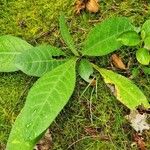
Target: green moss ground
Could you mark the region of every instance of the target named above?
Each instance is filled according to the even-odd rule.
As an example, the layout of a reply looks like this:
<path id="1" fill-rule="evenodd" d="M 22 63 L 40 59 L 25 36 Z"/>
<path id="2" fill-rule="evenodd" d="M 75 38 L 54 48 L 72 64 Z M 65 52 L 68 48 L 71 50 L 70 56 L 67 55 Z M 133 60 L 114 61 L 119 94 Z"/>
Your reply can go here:
<path id="1" fill-rule="evenodd" d="M 101 8 L 99 13 L 95 14 L 83 13 L 78 16 L 74 15 L 73 8 L 74 0 L 65 0 L 61 1 L 47 0 L 0 0 L 0 35 L 7 34 L 11 34 L 22 38 L 35 45 L 42 43 L 49 43 L 58 47 L 62 46 L 64 50 L 66 49 L 65 45 L 61 41 L 61 40 L 58 28 L 58 16 L 61 11 L 65 12 L 68 19 L 72 34 L 78 47 L 81 45 L 85 37 L 94 24 L 95 20 L 101 21 L 106 18 L 117 15 L 127 16 L 133 22 L 137 25 L 139 25 L 149 18 L 150 10 L 149 12 L 150 5 L 148 2 L 140 0 L 123 0 L 125 1 L 117 0 L 115 4 L 114 1 L 110 0 L 101 1 Z M 56 120 L 51 127 L 51 131 L 53 139 L 53 150 L 64 150 L 68 149 L 73 150 L 130 150 L 138 149 L 135 147 L 131 147 L 133 131 L 126 121 L 123 116 L 127 111 L 110 93 L 110 92 L 100 77 L 98 81 L 97 92 L 91 93 L 92 89 L 91 86 L 79 100 L 81 94 L 87 85 L 77 84 L 76 91 L 68 104 Z M 14 73 L 0 73 L 0 144 L 2 148 L 6 144 L 9 132 L 10 132 L 11 126 L 23 105 L 26 96 L 29 89 L 36 79 L 27 76 L 20 72 Z M 134 79 L 137 85 L 142 89 L 146 96 L 150 98 L 150 77 L 143 75 L 140 78 L 138 77 Z M 139 64 L 132 58 L 135 56 L 134 50 L 124 48 L 117 52 L 127 61 L 131 56 L 132 60 L 131 69 Z M 96 59 L 96 63 L 104 67 L 110 67 L 109 56 Z M 148 137 L 150 133 L 146 133 L 146 145 L 150 145 Z M 83 82 L 79 77 L 78 82 Z"/>

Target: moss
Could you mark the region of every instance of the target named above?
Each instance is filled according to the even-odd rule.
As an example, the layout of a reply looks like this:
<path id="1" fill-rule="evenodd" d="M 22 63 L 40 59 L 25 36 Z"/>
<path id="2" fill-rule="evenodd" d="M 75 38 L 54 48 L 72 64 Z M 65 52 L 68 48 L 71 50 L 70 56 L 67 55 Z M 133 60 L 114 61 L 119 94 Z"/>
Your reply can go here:
<path id="1" fill-rule="evenodd" d="M 139 0 L 131 1 L 126 0 L 124 1 L 118 0 L 114 1 L 110 0 L 101 1 L 100 4 L 101 5 L 100 12 L 96 14 L 92 14 L 85 12 L 78 16 L 73 14 L 73 5 L 75 0 L 65 0 L 61 1 L 47 0 L 0 0 L 0 21 L 1 27 L 0 34 L 10 34 L 21 37 L 30 43 L 36 45 L 44 42 L 66 49 L 65 45 L 62 43 L 58 28 L 58 16 L 61 11 L 65 12 L 68 20 L 68 24 L 71 29 L 71 32 L 79 49 L 80 49 L 87 34 L 97 21 L 101 22 L 104 19 L 113 16 L 119 15 L 126 16 L 137 25 L 139 25 L 145 21 L 145 19 L 149 18 L 149 9 L 150 5 L 148 2 Z M 83 96 L 82 98 L 79 98 L 85 87 L 83 84 L 77 84 L 76 91 L 68 104 L 51 126 L 51 130 L 53 138 L 53 149 L 60 150 L 69 149 L 76 150 L 85 149 L 89 150 L 110 149 L 115 150 L 138 149 L 136 148 L 131 148 L 132 137 L 133 131 L 129 125 L 123 117 L 127 110 L 111 95 L 101 78 L 99 78 L 98 83 L 97 93 L 91 93 L 92 88 L 90 87 Z M 0 73 L 0 120 L 1 124 L 0 139 L 0 144 L 3 145 L 6 143 L 11 126 L 19 112 L 23 106 L 26 96 L 35 79 L 27 76 L 20 72 L 14 73 Z M 136 77 L 134 80 L 139 87 L 143 90 L 147 97 L 150 97 L 149 89 L 150 85 L 149 76 L 142 75 L 141 77 Z M 124 58 L 126 63 L 127 63 L 130 57 L 132 58 L 132 63 L 130 67 L 131 70 L 138 65 L 134 58 L 135 50 L 124 47 L 117 52 Z M 95 58 L 96 63 L 103 67 L 110 67 L 109 59 L 109 55 L 102 58 Z M 90 108 L 90 97 L 92 101 L 92 104 Z M 83 82 L 80 78 L 78 82 Z M 149 138 L 146 143 L 148 145 Z M 125 75 L 123 72 L 119 72 Z"/>

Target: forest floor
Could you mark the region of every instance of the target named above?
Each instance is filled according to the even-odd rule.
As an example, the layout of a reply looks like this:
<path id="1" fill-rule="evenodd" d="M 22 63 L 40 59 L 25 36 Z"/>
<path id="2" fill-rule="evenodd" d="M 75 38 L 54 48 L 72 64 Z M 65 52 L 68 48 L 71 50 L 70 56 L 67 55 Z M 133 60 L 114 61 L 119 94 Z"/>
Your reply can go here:
<path id="1" fill-rule="evenodd" d="M 9 34 L 23 38 L 33 45 L 37 45 L 43 43 L 48 43 L 60 47 L 67 51 L 67 49 L 63 43 L 60 34 L 58 24 L 58 18 L 61 11 L 65 13 L 72 35 L 78 48 L 79 48 L 90 30 L 97 22 L 101 22 L 106 18 L 113 16 L 127 16 L 137 27 L 150 17 L 150 3 L 143 0 L 123 0 L 125 1 L 117 0 L 116 1 L 110 0 L 100 0 L 100 10 L 98 13 L 94 14 L 87 12 L 83 12 L 79 15 L 74 14 L 74 4 L 75 0 L 64 0 L 60 1 L 52 0 L 0 0 L 0 35 Z M 80 97 L 87 85 L 79 76 L 75 92 L 67 105 L 60 114 L 50 128 L 52 136 L 52 144 L 54 150 L 131 150 L 136 150 L 138 149 L 136 145 L 133 146 L 133 137 L 134 131 L 130 126 L 124 116 L 128 110 L 123 105 L 118 102 L 104 83 L 101 77 L 97 80 L 97 89 L 94 87 L 89 87 L 85 92 L 82 97 Z M 15 72 L 13 73 L 0 73 L 0 146 L 2 150 L 5 145 L 13 122 L 23 106 L 25 99 L 30 88 L 37 79 L 37 78 L 27 76 L 20 72 Z M 135 59 L 135 49 L 122 48 L 115 53 L 119 54 L 126 64 L 127 64 L 130 59 L 132 60 L 129 70 L 131 72 L 133 68 L 139 65 Z M 133 80 L 144 93 L 148 97 L 150 98 L 150 76 L 142 74 L 134 78 Z M 110 60 L 110 55 L 96 58 L 96 62 L 101 66 L 106 68 L 111 67 Z M 150 148 L 150 132 L 145 133 L 145 142 L 149 150 Z M 118 72 L 125 75 L 123 71 Z"/>

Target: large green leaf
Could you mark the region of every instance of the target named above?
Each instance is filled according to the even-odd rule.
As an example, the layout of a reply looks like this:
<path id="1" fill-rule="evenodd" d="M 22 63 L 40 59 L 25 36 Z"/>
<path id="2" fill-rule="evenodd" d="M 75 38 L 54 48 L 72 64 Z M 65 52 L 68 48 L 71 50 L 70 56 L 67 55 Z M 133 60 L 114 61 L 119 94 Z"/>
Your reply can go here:
<path id="1" fill-rule="evenodd" d="M 87 39 L 85 42 L 84 47 L 82 51 L 83 55 L 96 56 L 100 56 L 105 55 L 114 51 L 122 46 L 121 42 L 120 42 L 117 40 L 118 36 L 124 32 L 129 31 L 133 31 L 134 29 L 134 28 L 131 24 L 127 18 L 121 17 L 116 17 L 108 19 L 97 25 L 93 29 L 89 34 Z"/>
<path id="2" fill-rule="evenodd" d="M 54 120 L 66 104 L 71 96 L 73 92 L 75 85 L 76 78 L 75 74 L 75 70 L 76 58 L 75 60 L 74 58 L 59 66 L 58 67 L 42 76 L 33 86 L 29 92 L 28 96 L 27 97 L 26 103 L 23 109 L 20 114 L 17 118 L 15 122 L 11 131 L 7 146 L 7 150 L 32 150 L 37 138 L 40 135 L 45 131 Z"/>
<path id="3" fill-rule="evenodd" d="M 110 85 L 115 86 L 115 95 L 117 99 L 130 109 L 133 110 L 135 110 L 138 105 L 144 104 L 142 105 L 146 107 L 144 108 L 149 108 L 150 106 L 150 105 L 144 94 L 142 92 L 132 81 L 123 76 L 113 72 L 113 71 L 108 70 L 101 68 L 98 67 L 94 65 L 94 66 L 100 73 L 103 76 L 105 83 Z"/>
<path id="4" fill-rule="evenodd" d="M 32 46 L 25 41 L 19 38 L 9 35 L 3 35 L 5 36 L 0 36 L 0 72 L 8 72 L 17 71 L 18 69 L 15 65 L 15 60 L 16 56 L 20 54 L 22 52 L 28 49 L 32 48 Z"/>
<path id="5" fill-rule="evenodd" d="M 60 15 L 59 21 L 60 31 L 63 38 L 63 39 L 67 45 L 76 56 L 78 56 L 79 55 L 77 51 L 76 52 L 76 48 L 72 37 L 66 24 L 64 15 L 62 15 L 64 14 Z"/>
<path id="6" fill-rule="evenodd" d="M 64 57 L 65 55 L 62 51 L 57 48 L 53 47 L 49 45 L 40 45 L 42 46 L 35 47 L 26 51 L 25 51 L 16 58 L 16 67 L 25 73 L 29 75 L 36 76 L 41 76 L 47 72 L 55 68 L 66 61 L 66 59 L 63 59 L 62 56 Z"/>
<path id="7" fill-rule="evenodd" d="M 117 40 L 121 42 L 123 45 L 130 46 L 135 46 L 139 44 L 140 42 L 140 37 L 137 32 L 133 31 L 128 31 L 123 33 L 118 37 L 118 39 Z"/>
<path id="8" fill-rule="evenodd" d="M 141 48 L 137 50 L 136 53 L 136 57 L 138 61 L 139 62 L 144 65 L 148 65 L 150 61 L 150 55 L 148 50 L 144 48 Z"/>
<path id="9" fill-rule="evenodd" d="M 79 67 L 79 74 L 85 81 L 90 82 L 90 78 L 89 80 L 90 76 L 91 74 L 92 76 L 93 72 L 93 68 L 91 64 L 88 60 L 84 59 L 83 58 L 80 62 Z"/>

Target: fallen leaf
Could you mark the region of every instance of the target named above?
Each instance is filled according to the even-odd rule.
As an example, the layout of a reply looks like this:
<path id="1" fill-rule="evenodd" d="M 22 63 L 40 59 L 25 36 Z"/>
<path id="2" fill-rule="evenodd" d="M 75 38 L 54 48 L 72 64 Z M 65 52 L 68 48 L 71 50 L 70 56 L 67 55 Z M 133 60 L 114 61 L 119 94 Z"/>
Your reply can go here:
<path id="1" fill-rule="evenodd" d="M 34 150 L 50 150 L 52 147 L 52 139 L 49 129 L 48 129 L 43 137 L 38 143 L 35 147 Z"/>
<path id="2" fill-rule="evenodd" d="M 81 11 L 86 9 L 86 10 L 90 12 L 95 13 L 99 11 L 99 7 L 98 0 L 77 0 L 75 4 L 75 10 L 76 14 L 80 14 Z"/>
<path id="3" fill-rule="evenodd" d="M 127 69 L 120 56 L 116 55 L 118 54 L 113 54 L 111 57 L 111 61 L 114 66 L 118 69 L 125 70 Z"/>
<path id="4" fill-rule="evenodd" d="M 147 120 L 148 115 L 145 113 L 141 114 L 137 111 L 139 110 L 131 110 L 130 114 L 126 116 L 126 117 L 131 124 L 131 125 L 135 130 L 136 131 L 141 133 L 145 130 L 149 130 L 150 129 L 150 125 L 146 122 Z"/>
<path id="5" fill-rule="evenodd" d="M 76 14 L 80 14 L 80 12 L 86 8 L 86 4 L 88 0 L 77 0 L 75 4 L 75 12 Z"/>
<path id="6" fill-rule="evenodd" d="M 137 133 L 136 132 L 133 136 L 134 140 L 135 141 L 137 145 L 140 150 L 146 150 L 146 146 L 144 140 L 144 138 L 140 135 Z"/>
<path id="7" fill-rule="evenodd" d="M 86 9 L 90 12 L 95 13 L 99 11 L 99 7 L 98 0 L 89 0 L 86 4 Z"/>

